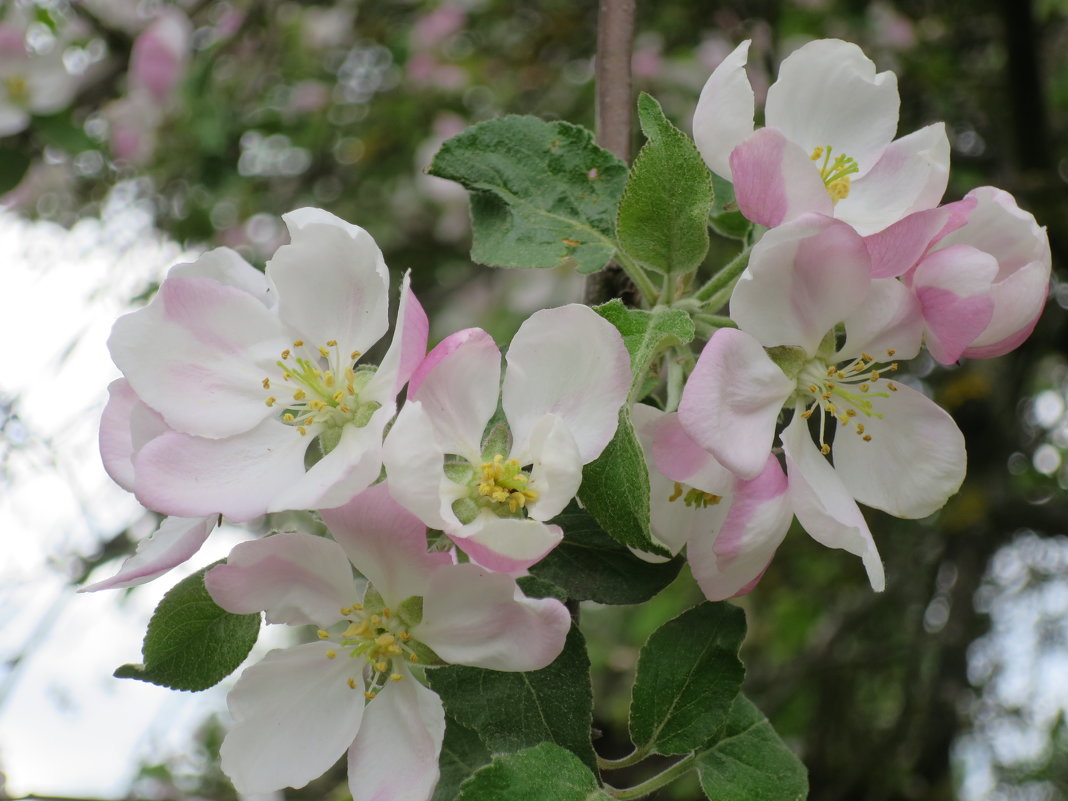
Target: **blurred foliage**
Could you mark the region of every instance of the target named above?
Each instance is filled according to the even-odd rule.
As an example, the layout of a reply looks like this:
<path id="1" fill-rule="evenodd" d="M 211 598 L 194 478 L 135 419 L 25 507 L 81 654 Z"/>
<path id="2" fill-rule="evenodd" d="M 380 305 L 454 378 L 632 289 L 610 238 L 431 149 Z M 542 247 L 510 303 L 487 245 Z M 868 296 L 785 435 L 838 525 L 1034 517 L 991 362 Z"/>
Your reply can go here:
<path id="1" fill-rule="evenodd" d="M 512 112 L 593 126 L 595 4 L 550 0 L 522 4 L 495 0 L 335 2 L 187 2 L 179 4 L 193 22 L 193 54 L 184 82 L 155 133 L 151 156 L 136 164 L 113 156 L 107 109 L 127 88 L 124 67 L 144 15 L 160 4 L 96 0 L 77 4 L 43 3 L 58 17 L 84 25 L 80 48 L 99 53 L 69 111 L 4 140 L 14 159 L 33 156 L 33 167 L 6 201 L 28 214 L 68 222 L 97 212 L 114 185 L 132 182 L 162 230 L 184 242 L 232 245 L 260 263 L 284 236 L 278 214 L 303 205 L 321 206 L 372 231 L 394 270 L 412 269 L 415 288 L 441 333 L 478 323 L 505 340 L 532 309 L 578 298 L 582 283 L 566 273 L 495 272 L 470 264 L 466 199 L 461 189 L 423 174 L 439 143 L 466 125 Z M 1068 364 L 1068 287 L 1055 278 L 1053 299 L 1033 338 L 1009 357 L 937 371 L 920 362 L 913 373 L 952 413 L 969 441 L 969 477 L 958 496 L 940 513 L 919 523 L 868 513 L 890 578 L 885 594 L 871 594 L 857 560 L 816 546 L 799 531 L 792 531 L 757 591 L 740 600 L 749 620 L 746 691 L 806 761 L 814 800 L 929 800 L 956 798 L 952 753 L 964 737 L 993 731 L 982 722 L 1018 713 L 988 690 L 988 679 L 968 677 L 975 646 L 988 633 L 990 606 L 973 602 L 991 590 L 991 561 L 1019 536 L 1041 538 L 1065 533 Z M 858 42 L 881 68 L 897 71 L 902 96 L 901 131 L 945 119 L 954 149 L 949 201 L 987 182 L 1006 188 L 1050 230 L 1056 274 L 1068 242 L 1068 4 L 1062 0 L 791 0 L 724 0 L 714 3 L 640 2 L 634 61 L 634 89 L 650 92 L 684 131 L 705 77 L 736 42 L 751 37 L 753 82 L 766 87 L 781 57 L 807 38 L 834 36 Z M 626 701 L 639 647 L 656 627 L 700 599 L 687 570 L 649 604 L 636 607 L 582 607 L 595 675 L 597 749 L 609 757 L 626 752 Z M 196 753 L 145 768 L 130 797 L 235 799 L 217 764 L 221 728 L 213 721 L 204 727 Z M 1040 721 L 1048 747 L 1024 762 L 993 762 L 987 798 L 1016 798 L 1031 784 L 1047 799 L 1066 799 L 1064 718 Z M 342 765 L 287 799 L 346 798 Z M 695 779 L 661 791 L 657 798 L 679 801 L 701 797 Z M 709 260 L 722 263 L 737 246 L 715 241 Z M 1063 586 L 1063 570 L 1033 580 Z M 1060 606 L 1049 615 L 1053 628 L 1068 610 Z"/>

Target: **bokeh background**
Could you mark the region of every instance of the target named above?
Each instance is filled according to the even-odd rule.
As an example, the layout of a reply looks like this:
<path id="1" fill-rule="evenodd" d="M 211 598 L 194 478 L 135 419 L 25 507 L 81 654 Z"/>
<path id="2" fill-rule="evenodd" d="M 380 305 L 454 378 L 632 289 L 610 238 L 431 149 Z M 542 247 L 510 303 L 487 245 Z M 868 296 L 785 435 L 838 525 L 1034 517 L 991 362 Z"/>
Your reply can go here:
<path id="1" fill-rule="evenodd" d="M 371 231 L 396 277 L 409 268 L 436 337 L 477 324 L 505 343 L 527 313 L 582 298 L 582 280 L 566 271 L 498 272 L 471 264 L 465 193 L 423 172 L 440 142 L 475 122 L 514 112 L 594 126 L 596 3 L 589 0 L 389 0 L 288 1 L 8 0 L 0 3 L 0 113 L 13 98 L 36 104 L 22 128 L 9 120 L 0 143 L 0 698 L 0 797 L 235 799 L 215 757 L 225 722 L 223 689 L 191 696 L 109 677 L 114 666 L 137 659 L 141 633 L 154 604 L 183 571 L 131 592 L 76 596 L 78 584 L 107 575 L 156 522 L 104 476 L 95 453 L 95 425 L 114 371 L 104 345 L 112 319 L 149 298 L 169 265 L 216 245 L 229 245 L 260 266 L 286 238 L 279 214 L 304 205 L 320 206 Z M 1033 337 L 1010 356 L 943 369 L 919 360 L 912 376 L 952 413 L 969 441 L 969 480 L 942 512 L 918 523 L 867 513 L 888 570 L 887 591 L 873 595 L 858 561 L 792 532 L 758 589 L 741 601 L 749 616 L 746 689 L 810 769 L 811 798 L 828 801 L 1068 799 L 1068 287 L 1062 280 L 1068 236 L 1068 13 L 1067 0 L 639 0 L 632 66 L 635 89 L 651 92 L 684 131 L 709 71 L 742 39 L 752 38 L 751 77 L 759 94 L 783 57 L 810 38 L 839 37 L 859 43 L 879 66 L 899 74 L 902 133 L 944 119 L 954 148 L 949 201 L 984 183 L 1005 188 L 1048 227 L 1055 259 L 1051 299 Z M 594 665 L 600 752 L 624 752 L 627 705 L 637 649 L 657 626 L 700 598 L 685 574 L 657 599 L 639 608 L 582 608 Z M 347 798 L 341 766 L 290 799 Z M 17 80 L 28 60 L 52 81 L 44 102 Z M 248 531 L 220 536 L 188 569 L 208 564 Z M 656 797 L 686 801 L 702 796 L 684 781 Z M 731 242 L 714 243 L 709 267 L 733 255 Z"/>

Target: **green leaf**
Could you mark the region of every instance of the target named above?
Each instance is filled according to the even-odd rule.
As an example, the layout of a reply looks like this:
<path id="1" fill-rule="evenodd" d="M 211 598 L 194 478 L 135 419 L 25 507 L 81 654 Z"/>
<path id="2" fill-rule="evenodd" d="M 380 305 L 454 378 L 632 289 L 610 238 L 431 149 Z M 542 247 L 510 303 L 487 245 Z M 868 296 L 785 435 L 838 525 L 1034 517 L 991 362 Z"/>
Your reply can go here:
<path id="1" fill-rule="evenodd" d="M 552 664 L 540 670 L 527 672 L 504 672 L 456 665 L 428 670 L 427 675 L 431 688 L 441 697 L 447 713 L 463 725 L 475 730 L 492 753 L 511 752 L 548 741 L 570 750 L 592 769 L 596 763 L 590 739 L 592 720 L 592 692 L 589 661 L 584 640 L 578 629 L 572 627 L 562 652 Z"/>
<path id="2" fill-rule="evenodd" d="M 693 340 L 695 333 L 694 322 L 684 310 L 658 307 L 650 311 L 626 307 L 618 297 L 593 309 L 614 325 L 620 333 L 630 356 L 633 378 L 631 387 L 637 387 L 645 376 L 649 366 L 659 353 L 670 346 L 687 344 Z"/>
<path id="3" fill-rule="evenodd" d="M 22 180 L 31 164 L 31 158 L 24 150 L 14 147 L 0 147 L 0 195 L 15 188 Z"/>
<path id="4" fill-rule="evenodd" d="M 701 264 L 709 248 L 708 223 L 713 203 L 713 188 L 710 173 L 692 140 L 666 118 L 658 102 L 643 92 L 637 102 L 641 127 L 648 140 L 635 159 L 620 203 L 617 224 L 619 243 L 626 253 L 645 267 L 660 273 L 676 274 L 693 271 Z"/>
<path id="5" fill-rule="evenodd" d="M 650 489 L 648 469 L 643 452 L 630 419 L 629 406 L 620 409 L 618 428 L 612 440 L 598 458 L 584 467 L 583 478 L 578 495 L 581 502 L 605 532 L 621 544 L 644 551 L 670 557 L 671 553 L 653 541 L 649 530 L 650 510 Z"/>
<path id="6" fill-rule="evenodd" d="M 601 790 L 597 779 L 593 772 L 570 752 L 551 743 L 544 743 L 517 753 L 496 756 L 490 765 L 483 767 L 462 786 L 458 801 L 611 801 L 611 797 Z"/>
<path id="7" fill-rule="evenodd" d="M 801 801 L 808 796 L 807 770 L 795 754 L 786 746 L 761 712 L 745 696 L 739 695 L 733 704 L 723 737 L 711 748 L 697 755 L 697 771 L 702 788 L 709 799 L 739 801 Z"/>
<path id="8" fill-rule="evenodd" d="M 619 199 L 626 181 L 627 167 L 619 158 L 595 145 L 590 131 L 565 122 L 546 122 L 535 117 L 514 115 L 477 124 L 445 142 L 429 167 L 430 174 L 459 182 L 470 191 L 473 234 L 472 259 L 491 266 L 529 268 L 572 264 L 585 274 L 604 268 L 615 252 L 615 218 Z"/>
<path id="9" fill-rule="evenodd" d="M 640 653 L 630 712 L 630 730 L 635 744 L 642 749 L 668 755 L 692 751 L 722 731 L 744 676 L 744 668 L 737 653 L 746 632 L 745 617 L 741 609 L 726 603 L 706 603 L 692 608 L 665 624 L 652 635 Z"/>
<path id="10" fill-rule="evenodd" d="M 447 717 L 444 739 L 439 760 L 440 776 L 431 801 L 454 801 L 464 780 L 490 761 L 490 754 L 474 731 L 458 723 L 454 719 Z"/>
<path id="11" fill-rule="evenodd" d="M 751 222 L 742 215 L 737 205 L 733 188 L 733 184 L 718 175 L 712 174 L 712 180 L 715 196 L 715 200 L 709 221 L 713 229 L 721 236 L 744 241 L 747 237 L 752 226 Z"/>
<path id="12" fill-rule="evenodd" d="M 589 513 L 573 502 L 564 511 L 550 522 L 561 526 L 564 532 L 564 540 L 538 563 L 530 568 L 531 573 L 563 588 L 569 597 L 578 600 L 589 600 L 605 604 L 634 604 L 643 602 L 654 596 L 675 579 L 684 561 L 679 557 L 664 563 L 654 564 L 641 560 L 606 534 Z"/>
<path id="13" fill-rule="evenodd" d="M 530 575 L 517 578 L 517 583 L 527 598 L 554 598 L 562 602 L 567 601 L 569 596 L 567 591 L 556 583 L 534 575 Z"/>
<path id="14" fill-rule="evenodd" d="M 257 640 L 260 624 L 260 614 L 235 615 L 227 612 L 214 603 L 204 586 L 204 575 L 211 565 L 184 579 L 167 592 L 156 608 L 150 620 L 142 648 L 143 665 L 127 664 L 119 667 L 113 675 L 118 678 L 131 678 L 178 690 L 203 690 L 216 684 L 236 669 L 244 660 Z"/>

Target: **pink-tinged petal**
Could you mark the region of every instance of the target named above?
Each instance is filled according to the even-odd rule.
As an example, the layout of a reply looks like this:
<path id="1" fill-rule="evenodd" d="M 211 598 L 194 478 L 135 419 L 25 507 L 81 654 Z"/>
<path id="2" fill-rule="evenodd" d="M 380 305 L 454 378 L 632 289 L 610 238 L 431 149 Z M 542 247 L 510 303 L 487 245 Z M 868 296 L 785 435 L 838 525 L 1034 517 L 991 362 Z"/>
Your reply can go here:
<path id="1" fill-rule="evenodd" d="M 275 299 L 268 293 L 268 283 L 265 274 L 246 262 L 244 258 L 230 248 L 220 247 L 205 253 L 193 262 L 176 265 L 170 269 L 168 276 L 180 277 L 207 278 L 243 291 L 256 298 L 269 308 Z"/>
<path id="2" fill-rule="evenodd" d="M 872 278 L 885 278 L 902 276 L 918 263 L 933 243 L 965 224 L 977 201 L 971 198 L 966 198 L 959 201 L 936 208 L 915 212 L 880 231 L 864 238 L 872 263 Z"/>
<path id="3" fill-rule="evenodd" d="M 351 561 L 389 603 L 396 604 L 412 596 L 423 595 L 430 576 L 443 565 L 452 564 L 450 555 L 443 552 L 427 553 L 426 525 L 394 500 L 386 483 L 380 483 L 366 489 L 343 506 L 321 512 L 324 521 Z"/>
<path id="4" fill-rule="evenodd" d="M 960 359 L 964 351 L 989 325 L 994 311 L 994 301 L 990 294 L 991 284 L 997 273 L 997 263 L 992 256 L 972 247 L 958 244 L 935 251 L 926 257 L 917 267 L 912 277 L 912 287 L 921 306 L 927 329 L 926 344 L 933 358 L 943 364 L 951 364 Z"/>
<path id="5" fill-rule="evenodd" d="M 362 662 L 345 658 L 328 658 L 329 643 L 314 642 L 296 647 L 272 650 L 258 663 L 246 669 L 228 696 L 228 707 L 235 721 L 221 747 L 222 767 L 240 794 L 269 793 L 287 786 L 299 788 L 326 772 L 352 743 L 359 729 L 364 710 Z M 355 679 L 355 689 L 348 687 L 349 678 Z"/>
<path id="6" fill-rule="evenodd" d="M 222 437 L 247 431 L 275 412 L 264 404 L 268 393 L 262 386 L 263 378 L 278 371 L 273 365 L 282 349 L 287 345 L 275 316 L 258 300 L 244 291 L 205 278 L 176 276 L 166 279 L 151 304 L 116 321 L 108 343 L 112 357 L 141 399 L 162 415 L 172 428 L 195 436 Z"/>
<path id="7" fill-rule="evenodd" d="M 850 224 L 863 235 L 871 234 L 881 230 L 914 212 L 935 207 L 943 197 L 948 181 L 950 149 L 944 126 L 941 122 L 923 128 L 895 141 L 887 147 L 873 168 L 866 174 L 852 182 L 849 195 L 838 203 L 834 215 Z"/>
<path id="8" fill-rule="evenodd" d="M 340 608 L 351 604 L 356 598 L 356 588 L 351 568 L 341 547 L 331 540 L 303 533 L 279 533 L 262 539 L 241 543 L 233 548 L 225 564 L 214 567 L 205 575 L 205 586 L 215 602 L 225 610 L 235 614 L 248 614 L 265 611 L 267 623 L 327 626 L 343 618 Z"/>
<path id="9" fill-rule="evenodd" d="M 157 17 L 136 39 L 131 50 L 128 72 L 128 79 L 132 87 L 147 90 L 158 103 L 165 103 L 184 74 L 190 52 L 193 29 L 187 16 L 176 8 L 163 8 Z"/>
<path id="10" fill-rule="evenodd" d="M 742 478 L 754 478 L 762 472 L 772 445 L 777 418 L 784 404 L 796 386 L 767 355 L 757 340 L 742 331 L 724 328 L 716 331 L 703 350 L 683 391 L 678 414 L 682 426 L 694 441 L 714 456 L 719 463 Z"/>
<path id="11" fill-rule="evenodd" d="M 563 537 L 562 528 L 531 519 L 499 518 L 487 511 L 472 522 L 458 529 L 445 531 L 452 540 L 474 561 L 490 570 L 506 573 L 517 573 L 525 570 L 539 561 L 560 543 Z"/>
<path id="12" fill-rule="evenodd" d="M 524 465 L 532 464 L 528 487 L 538 493 L 537 499 L 527 504 L 527 510 L 530 517 L 536 520 L 545 521 L 559 514 L 576 494 L 582 481 L 582 461 L 578 448 L 567 424 L 559 417 L 549 414 L 533 429 L 527 454 L 511 454 Z"/>
<path id="13" fill-rule="evenodd" d="M 730 490 L 719 496 L 719 500 L 706 506 L 688 505 L 684 501 L 685 485 L 681 494 L 678 485 L 656 470 L 650 469 L 650 527 L 654 540 L 669 550 L 672 555 L 678 554 L 684 546 L 689 546 L 696 540 L 706 537 L 712 537 L 720 528 L 730 509 L 731 501 Z M 637 556 L 648 562 L 662 562 L 668 560 L 662 556 L 632 549 Z"/>
<path id="14" fill-rule="evenodd" d="M 765 347 L 784 346 L 801 347 L 808 354 L 814 354 L 825 335 L 858 307 L 870 290 L 870 260 L 862 238 L 846 224 L 825 216 L 809 215 L 769 231 L 753 248 L 748 266 L 738 282 L 730 300 L 731 315 L 741 330 L 753 336 Z"/>
<path id="15" fill-rule="evenodd" d="M 452 334 L 432 349 L 410 379 L 408 397 L 422 404 L 438 435 L 438 441 L 447 452 L 462 455 L 472 462 L 481 462 L 481 441 L 485 427 L 496 410 L 500 391 L 500 352 L 492 338 L 483 329 L 471 328 Z"/>
<path id="16" fill-rule="evenodd" d="M 1016 348 L 1029 337 L 1041 316 L 1049 291 L 1051 265 L 1048 260 L 1033 262 L 992 286 L 990 293 L 994 306 L 991 322 L 983 332 L 961 354 L 969 358 L 989 358 L 1002 355 Z"/>
<path id="17" fill-rule="evenodd" d="M 119 571 L 108 579 L 79 588 L 78 592 L 93 592 L 98 590 L 127 588 L 147 583 L 186 561 L 196 553 L 214 528 L 218 518 L 214 516 L 206 518 L 187 518 L 169 517 L 163 520 L 157 530 L 140 541 L 134 554 L 125 560 Z"/>
<path id="18" fill-rule="evenodd" d="M 711 454 L 695 442 L 686 432 L 676 414 L 659 413 L 658 417 L 648 428 L 651 439 L 651 452 L 656 469 L 675 482 L 680 482 L 707 493 L 725 495 L 732 491 L 735 475 L 717 462 Z M 646 417 L 646 412 L 638 412 Z M 644 405 L 643 409 L 651 408 Z"/>
<path id="19" fill-rule="evenodd" d="M 338 444 L 310 468 L 298 480 L 281 491 L 271 500 L 267 511 L 282 511 L 291 509 L 328 508 L 341 505 L 355 494 L 363 490 L 378 478 L 382 467 L 382 439 L 385 426 L 394 415 L 394 405 L 390 403 L 376 411 L 365 426 L 344 425 Z"/>
<path id="20" fill-rule="evenodd" d="M 553 661 L 562 649 L 570 624 L 570 616 L 563 604 L 553 598 L 533 599 L 525 597 L 511 577 L 467 563 L 440 570 L 428 582 L 424 599 L 424 616 L 414 635 L 448 662 L 505 671 L 524 671 L 540 669 Z"/>
<path id="21" fill-rule="evenodd" d="M 833 202 L 819 174 L 818 168 L 804 152 L 777 129 L 769 127 L 759 130 L 732 151 L 730 161 L 738 207 L 745 217 L 764 226 L 773 227 L 809 212 L 831 215 L 833 211 Z"/>
<path id="22" fill-rule="evenodd" d="M 880 592 L 885 588 L 885 576 L 881 560 L 867 524 L 853 497 L 842 481 L 842 474 L 836 471 L 816 447 L 811 438 L 806 421 L 795 411 L 794 418 L 781 435 L 789 479 L 789 497 L 795 514 L 802 527 L 818 542 L 828 547 L 843 549 L 861 558 L 873 589 Z"/>
<path id="23" fill-rule="evenodd" d="M 618 329 L 589 308 L 578 303 L 537 311 L 520 326 L 507 352 L 507 368 L 502 389 L 502 406 L 512 432 L 515 450 L 523 450 L 539 421 L 547 414 L 555 414 L 565 421 L 574 437 L 584 465 L 596 459 L 614 436 L 618 423 L 618 412 L 626 398 L 631 382 L 630 359 Z"/>
<path id="24" fill-rule="evenodd" d="M 839 361 L 852 359 L 863 353 L 873 354 L 880 363 L 893 359 L 910 360 L 920 352 L 924 332 L 924 324 L 920 303 L 910 289 L 895 278 L 873 279 L 868 295 L 860 306 L 843 321 L 847 339 L 835 358 Z"/>
<path id="25" fill-rule="evenodd" d="M 793 514 L 786 477 L 774 455 L 769 455 L 764 471 L 753 480 L 738 480 L 729 507 L 729 511 L 719 530 L 709 530 L 705 536 L 695 536 L 688 544 L 687 557 L 696 580 L 707 598 L 714 602 L 749 592 L 762 575 L 788 530 Z"/>
<path id="26" fill-rule="evenodd" d="M 694 113 L 692 129 L 696 145 L 706 163 L 712 171 L 731 181 L 729 158 L 732 150 L 754 132 L 754 93 L 745 69 L 750 41 L 746 39 L 716 67 L 703 88 Z"/>
<path id="27" fill-rule="evenodd" d="M 439 443 L 432 423 L 420 402 L 409 400 L 400 411 L 384 443 L 382 456 L 391 493 L 396 500 L 432 528 L 443 529 L 461 525 L 450 507 L 453 502 L 467 494 L 467 488 L 454 483 L 445 476 L 444 469 L 445 451 Z"/>
<path id="28" fill-rule="evenodd" d="M 398 314 L 392 341 L 376 372 L 364 390 L 363 397 L 385 404 L 387 400 L 392 403 L 426 355 L 429 326 L 426 314 L 410 287 L 410 273 L 406 272 L 402 281 Z"/>
<path id="29" fill-rule="evenodd" d="M 833 147 L 832 158 L 843 154 L 857 161 L 863 174 L 868 171 L 879 155 L 894 137 L 898 123 L 899 103 L 896 76 L 889 71 L 876 74 L 875 66 L 855 44 L 833 39 L 823 39 L 808 43 L 792 53 L 781 63 L 777 79 L 768 90 L 765 111 L 766 126 L 777 128 L 808 155 L 818 147 Z"/>
<path id="30" fill-rule="evenodd" d="M 189 436 L 175 432 L 168 432 L 146 444 L 135 459 L 136 493 L 139 501 L 148 508 L 167 514 L 188 517 L 202 517 L 219 513 L 234 522 L 246 522 L 265 513 L 275 497 L 304 476 L 304 456 L 310 438 L 300 436 L 294 428 L 270 419 L 245 434 L 217 440 Z"/>
<path id="31" fill-rule="evenodd" d="M 348 783 L 353 799 L 372 801 L 428 801 L 432 796 L 439 777 L 439 758 L 445 730 L 445 717 L 443 705 L 437 694 L 422 685 L 403 667 L 402 680 L 391 682 L 367 705 L 359 732 L 348 753 Z"/>
<path id="32" fill-rule="evenodd" d="M 314 349 L 336 339 L 345 358 L 352 351 L 366 351 L 386 333 L 388 326 L 388 272 L 381 251 L 368 232 L 319 209 L 305 208 L 282 215 L 291 236 L 291 243 L 278 249 L 267 265 L 266 274 L 277 291 L 278 313 L 282 320 Z"/>
<path id="33" fill-rule="evenodd" d="M 921 518 L 938 510 L 960 487 L 966 472 L 966 454 L 964 438 L 950 415 L 921 393 L 898 382 L 892 382 L 897 389 L 880 398 L 873 398 L 875 410 L 881 415 L 864 420 L 865 432 L 872 440 L 866 441 L 852 431 L 839 429 L 832 450 L 837 472 L 845 486 L 857 501 L 901 518 Z"/>
<path id="34" fill-rule="evenodd" d="M 104 467 L 113 480 L 129 492 L 134 490 L 135 474 L 132 460 L 144 444 L 170 429 L 159 415 L 141 401 L 125 379 L 117 379 L 108 386 L 109 399 L 102 414 L 99 435 L 99 446 Z"/>

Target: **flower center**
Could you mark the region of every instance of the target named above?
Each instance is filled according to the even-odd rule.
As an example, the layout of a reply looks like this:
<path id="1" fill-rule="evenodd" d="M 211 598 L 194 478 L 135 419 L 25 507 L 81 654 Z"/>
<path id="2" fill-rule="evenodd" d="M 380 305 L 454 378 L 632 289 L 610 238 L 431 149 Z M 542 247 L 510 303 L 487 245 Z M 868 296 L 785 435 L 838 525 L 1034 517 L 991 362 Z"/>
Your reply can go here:
<path id="1" fill-rule="evenodd" d="M 339 428 L 349 423 L 359 427 L 365 426 L 381 404 L 373 401 L 360 401 L 359 394 L 374 373 L 374 368 L 355 370 L 353 366 L 361 353 L 355 350 L 345 359 L 340 352 L 336 340 L 328 340 L 324 346 L 313 347 L 300 340 L 295 340 L 292 350 L 285 349 L 276 363 L 280 370 L 285 392 L 291 397 L 282 399 L 271 393 L 264 400 L 268 407 L 280 406 L 283 410 L 281 416 L 283 422 L 296 428 L 301 435 L 307 435 L 310 427 L 320 424 L 329 428 Z M 272 392 L 280 388 L 273 386 L 270 377 L 262 380 L 263 389 Z"/>
<path id="2" fill-rule="evenodd" d="M 478 495 L 483 498 L 487 498 L 495 504 L 506 504 L 510 512 L 514 514 L 525 507 L 528 501 L 535 501 L 538 497 L 538 491 L 527 489 L 529 474 L 523 471 L 519 462 L 513 458 L 505 461 L 502 454 L 496 454 L 491 461 L 484 462 L 480 468 L 481 479 L 478 484 Z"/>
<path id="3" fill-rule="evenodd" d="M 394 669 L 394 660 L 404 659 L 415 664 L 420 659 L 412 646 L 413 640 L 405 625 L 386 606 L 378 613 L 367 612 L 362 604 L 356 603 L 349 607 L 341 607 L 340 612 L 349 622 L 349 627 L 336 638 L 338 648 L 326 650 L 327 659 L 336 659 L 339 654 L 339 649 L 348 651 L 348 657 L 352 659 L 363 659 L 366 678 L 365 697 L 370 701 L 388 681 L 396 682 L 402 680 L 403 675 Z M 320 640 L 333 640 L 332 635 L 321 628 L 317 633 Z M 348 678 L 348 686 L 353 689 L 357 688 L 356 676 Z"/>
<path id="4" fill-rule="evenodd" d="M 882 378 L 883 373 L 897 371 L 897 362 L 879 365 L 873 356 L 863 352 L 859 358 L 840 366 L 830 365 L 820 359 L 813 359 L 803 366 L 798 376 L 797 398 L 810 405 L 801 415 L 807 421 L 818 408 L 820 412 L 819 441 L 821 453 L 830 454 L 831 448 L 825 439 L 827 415 L 833 416 L 841 427 L 852 427 L 865 442 L 870 442 L 872 437 L 865 429 L 864 423 L 858 417 L 868 418 L 875 417 L 882 419 L 883 415 L 875 410 L 874 398 L 887 398 L 898 389 L 893 383 Z M 887 357 L 891 359 L 896 351 L 887 349 Z M 885 385 L 886 391 L 880 390 Z"/>
<path id="5" fill-rule="evenodd" d="M 674 502 L 681 498 L 685 506 L 693 508 L 700 508 L 702 509 L 719 504 L 723 497 L 714 494 L 702 491 L 679 482 L 674 482 L 674 492 L 668 498 L 668 502 Z"/>
<path id="6" fill-rule="evenodd" d="M 29 99 L 28 82 L 24 75 L 12 75 L 3 78 L 3 85 L 10 101 L 17 105 L 22 105 Z"/>
<path id="7" fill-rule="evenodd" d="M 832 160 L 832 149 L 830 145 L 816 147 L 810 157 L 812 161 L 817 162 L 822 158 L 822 163 L 819 168 L 820 176 L 832 201 L 836 203 L 849 195 L 851 184 L 850 175 L 860 172 L 856 160 L 841 153 Z"/>

